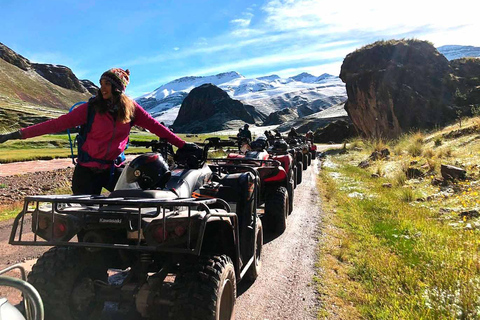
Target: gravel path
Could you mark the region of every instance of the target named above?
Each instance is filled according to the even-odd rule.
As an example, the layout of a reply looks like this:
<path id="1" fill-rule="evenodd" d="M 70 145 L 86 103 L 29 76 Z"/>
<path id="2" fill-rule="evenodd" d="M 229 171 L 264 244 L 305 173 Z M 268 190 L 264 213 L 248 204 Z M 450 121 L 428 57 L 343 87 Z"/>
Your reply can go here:
<path id="1" fill-rule="evenodd" d="M 315 285 L 313 285 L 314 265 L 316 261 L 317 229 L 321 212 L 318 193 L 316 186 L 316 179 L 318 172 L 319 161 L 315 160 L 309 168 L 303 172 L 303 182 L 295 189 L 294 198 L 294 210 L 287 220 L 288 224 L 286 231 L 279 237 L 274 239 L 266 237 L 262 255 L 262 268 L 261 273 L 255 282 L 248 289 L 240 284 L 236 310 L 236 319 L 243 320 L 269 320 L 280 319 L 297 320 L 317 319 L 315 312 L 316 304 Z"/>

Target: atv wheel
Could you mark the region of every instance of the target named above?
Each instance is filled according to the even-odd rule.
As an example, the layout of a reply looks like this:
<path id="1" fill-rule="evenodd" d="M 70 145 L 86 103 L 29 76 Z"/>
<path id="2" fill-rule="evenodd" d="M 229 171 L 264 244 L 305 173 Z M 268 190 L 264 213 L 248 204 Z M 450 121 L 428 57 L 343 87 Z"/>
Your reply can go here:
<path id="1" fill-rule="evenodd" d="M 312 158 L 312 160 L 316 159 L 316 150 L 312 150 L 311 152 Z"/>
<path id="2" fill-rule="evenodd" d="M 263 228 L 261 220 L 257 218 L 256 226 L 255 239 L 255 256 L 254 261 L 249 269 L 246 274 L 246 279 L 249 281 L 253 282 L 258 276 L 260 272 L 262 263 L 261 259 L 261 255 L 263 246 Z"/>
<path id="3" fill-rule="evenodd" d="M 312 156 L 310 152 L 308 153 L 307 154 L 308 162 L 308 166 L 310 166 L 312 161 Z"/>
<path id="4" fill-rule="evenodd" d="M 307 154 L 303 154 L 302 157 L 303 166 L 303 170 L 307 170 L 308 166 L 308 158 Z"/>
<path id="5" fill-rule="evenodd" d="M 303 163 L 300 161 L 298 162 L 297 163 L 297 170 L 296 174 L 297 180 L 297 184 L 301 184 L 302 180 Z"/>
<path id="6" fill-rule="evenodd" d="M 289 205 L 288 192 L 285 187 L 281 186 L 274 190 L 269 192 L 266 199 L 265 206 L 265 215 L 267 219 L 268 223 L 268 228 L 273 232 L 279 234 L 283 233 L 285 231 L 287 223 L 287 218 L 289 211 Z"/>
<path id="7" fill-rule="evenodd" d="M 103 308 L 103 304 L 96 300 L 94 284 L 95 280 L 107 281 L 107 268 L 98 254 L 85 251 L 81 248 L 69 247 L 54 247 L 44 253 L 37 261 L 28 277 L 28 281 L 38 290 L 44 302 L 45 314 L 45 320 L 76 320 L 99 319 L 99 314 Z"/>
<path id="8" fill-rule="evenodd" d="M 234 265 L 228 256 L 223 255 L 209 258 L 201 257 L 195 265 L 188 267 L 177 275 L 173 287 L 175 297 L 174 302 L 175 303 L 170 313 L 170 319 L 181 320 L 191 320 L 195 319 L 208 320 L 230 320 L 235 318 L 234 308 L 236 299 L 236 281 Z"/>

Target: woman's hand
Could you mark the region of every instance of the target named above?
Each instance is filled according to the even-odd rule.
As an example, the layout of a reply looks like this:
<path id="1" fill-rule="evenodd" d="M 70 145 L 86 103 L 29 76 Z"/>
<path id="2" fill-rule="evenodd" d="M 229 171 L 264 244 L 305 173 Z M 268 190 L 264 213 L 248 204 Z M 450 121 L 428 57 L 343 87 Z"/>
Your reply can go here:
<path id="1" fill-rule="evenodd" d="M 0 143 L 3 143 L 9 140 L 20 139 L 22 138 L 21 133 L 20 131 L 17 131 L 12 133 L 1 135 L 0 136 Z"/>

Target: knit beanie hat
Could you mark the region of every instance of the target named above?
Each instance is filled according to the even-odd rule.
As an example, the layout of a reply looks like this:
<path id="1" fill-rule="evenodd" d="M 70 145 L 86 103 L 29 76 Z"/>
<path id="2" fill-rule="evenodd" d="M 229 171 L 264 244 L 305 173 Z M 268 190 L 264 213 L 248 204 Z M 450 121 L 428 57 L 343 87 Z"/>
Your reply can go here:
<path id="1" fill-rule="evenodd" d="M 126 88 L 129 83 L 129 78 L 130 72 L 128 69 L 124 70 L 120 68 L 113 68 L 103 73 L 100 79 L 100 81 L 103 79 L 109 81 L 114 89 L 124 93 Z"/>

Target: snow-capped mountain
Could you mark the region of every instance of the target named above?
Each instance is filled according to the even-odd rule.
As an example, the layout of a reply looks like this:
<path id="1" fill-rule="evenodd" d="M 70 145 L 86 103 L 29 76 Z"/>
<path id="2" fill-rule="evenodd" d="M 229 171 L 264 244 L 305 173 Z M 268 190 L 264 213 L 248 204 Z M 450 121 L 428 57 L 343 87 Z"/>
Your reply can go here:
<path id="1" fill-rule="evenodd" d="M 304 113 L 305 107 L 311 109 L 311 113 L 317 112 L 346 100 L 345 86 L 338 77 L 326 74 L 317 77 L 307 73 L 302 73 L 296 76 L 288 78 L 282 78 L 277 75 L 272 75 L 249 79 L 234 71 L 203 77 L 186 77 L 180 78 L 161 86 L 152 92 L 134 99 L 158 120 L 168 125 L 172 124 L 175 119 L 182 101 L 192 89 L 206 83 L 212 83 L 227 92 L 231 98 L 241 101 L 245 104 L 252 105 L 261 113 L 267 116 L 271 113 L 288 107 L 303 110 L 299 114 Z"/>
<path id="2" fill-rule="evenodd" d="M 461 58 L 466 57 L 480 57 L 480 47 L 469 46 L 453 45 L 443 45 L 445 46 L 438 47 L 437 50 L 445 56 L 448 60 L 452 60 Z"/>

